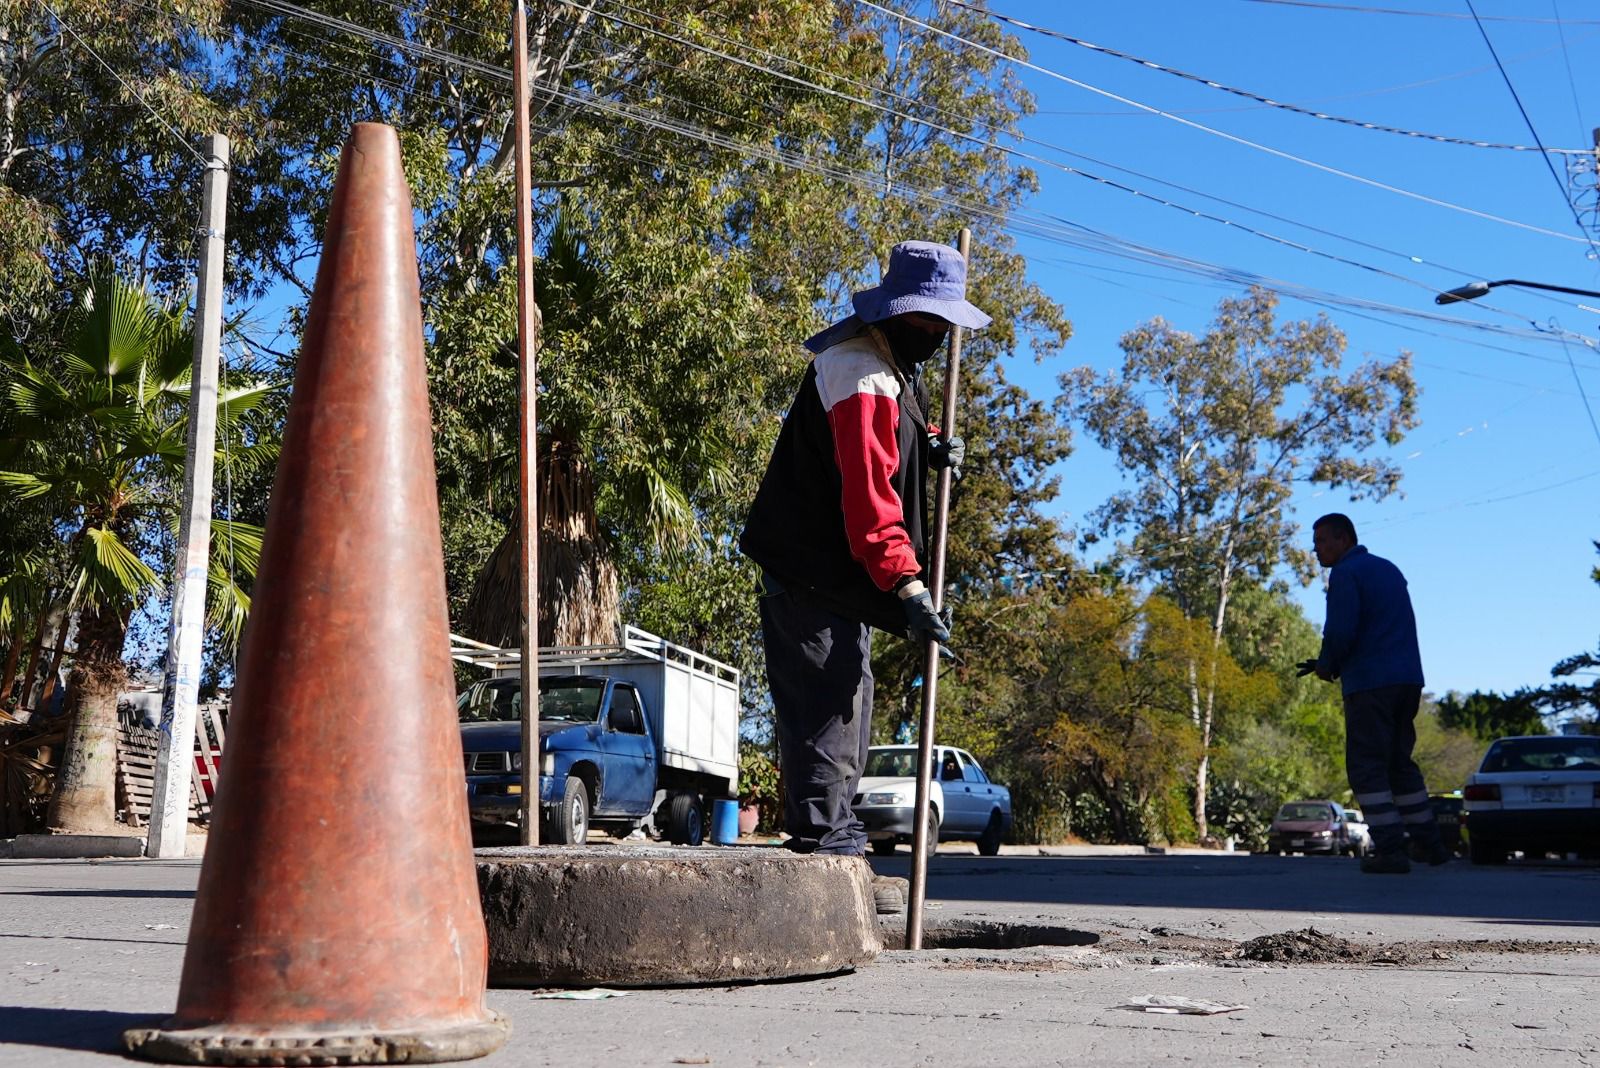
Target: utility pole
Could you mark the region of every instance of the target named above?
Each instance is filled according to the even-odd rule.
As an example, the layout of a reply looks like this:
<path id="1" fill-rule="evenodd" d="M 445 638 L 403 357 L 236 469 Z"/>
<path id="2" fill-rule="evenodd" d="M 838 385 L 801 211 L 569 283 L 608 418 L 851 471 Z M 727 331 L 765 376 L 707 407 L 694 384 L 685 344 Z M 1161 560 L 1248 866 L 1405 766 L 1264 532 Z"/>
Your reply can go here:
<path id="1" fill-rule="evenodd" d="M 155 770 L 146 856 L 169 858 L 184 856 L 203 642 L 212 504 L 224 274 L 224 236 L 230 151 L 228 137 L 212 133 L 207 142 L 200 235 L 204 240 L 197 284 L 192 374 L 184 478 L 184 505 L 178 543 L 158 754 Z"/>
<path id="2" fill-rule="evenodd" d="M 519 520 L 520 536 L 519 589 L 521 694 L 521 756 L 523 783 L 520 817 L 521 843 L 538 846 L 541 778 L 538 705 L 538 646 L 537 579 L 538 530 L 536 444 L 536 399 L 539 314 L 534 292 L 531 198 L 529 90 L 526 13 L 524 0 L 514 0 L 512 33 L 515 157 L 519 386 Z"/>

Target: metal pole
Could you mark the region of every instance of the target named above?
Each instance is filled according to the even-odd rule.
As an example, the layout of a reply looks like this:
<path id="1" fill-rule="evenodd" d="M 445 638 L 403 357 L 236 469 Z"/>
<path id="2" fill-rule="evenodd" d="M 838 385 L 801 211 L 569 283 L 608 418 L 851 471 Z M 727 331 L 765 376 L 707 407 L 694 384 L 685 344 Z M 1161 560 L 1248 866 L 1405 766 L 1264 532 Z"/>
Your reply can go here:
<path id="1" fill-rule="evenodd" d="M 519 590 L 521 695 L 521 755 L 523 779 L 521 806 L 521 843 L 525 845 L 539 845 L 540 779 L 538 696 L 537 536 L 536 409 L 538 314 L 534 291 L 531 204 L 529 88 L 526 10 L 523 0 L 515 0 L 512 31 L 515 146 L 519 385 L 519 523 L 520 545 Z"/>
<path id="2" fill-rule="evenodd" d="M 938 844 L 928 838 L 939 659 L 939 643 L 929 640 L 926 644 L 918 744 L 918 758 L 912 864 L 906 928 L 906 949 L 921 949 L 928 855 Z M 935 609 L 943 610 L 948 521 L 953 472 L 945 467 L 938 476 L 934 529 L 930 557 L 930 587 Z M 962 335 L 962 328 L 953 325 L 949 335 L 940 431 L 945 436 L 954 435 Z M 969 262 L 970 230 L 961 228 L 957 248 Z"/>
<path id="3" fill-rule="evenodd" d="M 225 255 L 224 240 L 230 149 L 228 137 L 213 133 L 208 140 L 203 190 L 203 248 L 197 283 L 193 356 L 185 462 L 183 511 L 178 541 L 158 756 L 155 769 L 146 856 L 169 858 L 182 857 L 185 853 L 191 777 L 194 767 L 195 724 L 202 659 L 212 504 Z"/>

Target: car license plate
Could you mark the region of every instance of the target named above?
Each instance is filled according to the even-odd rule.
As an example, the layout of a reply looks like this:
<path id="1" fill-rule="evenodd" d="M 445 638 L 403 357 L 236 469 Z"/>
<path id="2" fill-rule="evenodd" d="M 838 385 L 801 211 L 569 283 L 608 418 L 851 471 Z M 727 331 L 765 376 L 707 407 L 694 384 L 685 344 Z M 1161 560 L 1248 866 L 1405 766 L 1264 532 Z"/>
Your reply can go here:
<path id="1" fill-rule="evenodd" d="M 1531 786 L 1530 791 L 1530 799 L 1535 802 L 1558 802 L 1563 799 L 1564 791 L 1561 786 Z"/>
<path id="2" fill-rule="evenodd" d="M 1303 847 L 1306 843 L 1304 839 L 1292 839 L 1290 845 L 1296 847 Z"/>

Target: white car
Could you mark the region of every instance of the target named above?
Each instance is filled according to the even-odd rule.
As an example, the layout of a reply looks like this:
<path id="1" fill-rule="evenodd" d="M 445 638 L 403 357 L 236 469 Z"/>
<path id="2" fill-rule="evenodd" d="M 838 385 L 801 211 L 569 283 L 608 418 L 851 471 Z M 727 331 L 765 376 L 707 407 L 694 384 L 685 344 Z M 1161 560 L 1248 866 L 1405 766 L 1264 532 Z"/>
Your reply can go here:
<path id="1" fill-rule="evenodd" d="M 1548 852 L 1600 855 L 1600 737 L 1579 735 L 1502 737 L 1491 744 L 1481 764 L 1462 791 L 1471 861 L 1476 864 L 1503 864 L 1509 852 L 1520 851 L 1536 857 Z"/>
<path id="2" fill-rule="evenodd" d="M 932 840 L 976 840 L 981 855 L 996 855 L 1013 819 L 1009 789 L 990 781 L 977 761 L 965 750 L 935 745 L 929 820 Z M 881 855 L 893 854 L 898 842 L 909 842 L 913 839 L 917 748 L 911 745 L 871 746 L 859 791 L 853 799 L 853 809 L 865 827 L 874 852 Z"/>

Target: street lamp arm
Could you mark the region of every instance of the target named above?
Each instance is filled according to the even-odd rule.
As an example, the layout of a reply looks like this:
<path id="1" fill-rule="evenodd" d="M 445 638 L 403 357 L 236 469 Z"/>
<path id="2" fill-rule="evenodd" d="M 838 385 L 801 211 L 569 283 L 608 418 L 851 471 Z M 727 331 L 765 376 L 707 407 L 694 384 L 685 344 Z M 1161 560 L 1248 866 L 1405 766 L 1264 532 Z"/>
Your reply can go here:
<path id="1" fill-rule="evenodd" d="M 1504 279 L 1490 282 L 1474 282 L 1437 294 L 1435 298 L 1436 304 L 1445 305 L 1461 301 L 1474 300 L 1486 295 L 1493 288 L 1507 285 L 1552 291 L 1600 299 L 1600 292 L 1518 279 Z"/>

